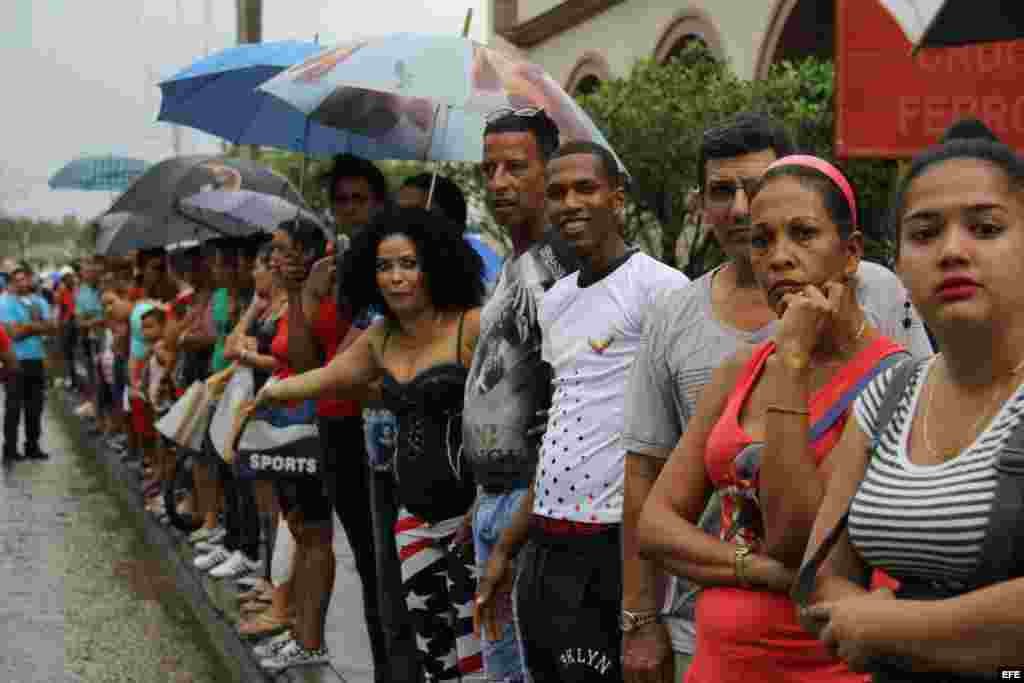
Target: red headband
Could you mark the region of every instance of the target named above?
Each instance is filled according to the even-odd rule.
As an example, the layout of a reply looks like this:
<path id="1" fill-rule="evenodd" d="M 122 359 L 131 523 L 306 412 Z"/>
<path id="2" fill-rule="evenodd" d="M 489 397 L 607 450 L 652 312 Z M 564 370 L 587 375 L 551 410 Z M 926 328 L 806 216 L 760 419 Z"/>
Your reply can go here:
<path id="1" fill-rule="evenodd" d="M 796 154 L 783 157 L 775 161 L 766 169 L 766 173 L 778 167 L 789 166 L 800 166 L 814 169 L 826 176 L 837 185 L 845 197 L 851 212 L 853 223 L 853 228 L 857 229 L 858 221 L 857 207 L 852 187 L 844 176 L 837 168 L 827 161 L 811 155 Z"/>

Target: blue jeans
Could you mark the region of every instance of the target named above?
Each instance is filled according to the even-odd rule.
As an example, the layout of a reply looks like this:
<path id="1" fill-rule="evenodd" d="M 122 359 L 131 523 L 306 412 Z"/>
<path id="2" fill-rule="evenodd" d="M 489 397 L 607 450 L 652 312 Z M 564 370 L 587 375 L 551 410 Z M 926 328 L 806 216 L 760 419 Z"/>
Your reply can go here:
<path id="1" fill-rule="evenodd" d="M 473 532 L 476 561 L 482 577 L 485 572 L 491 554 L 528 491 L 525 487 L 500 494 L 480 493 L 473 521 Z M 482 649 L 485 669 L 489 680 L 505 683 L 518 683 L 526 679 L 520 644 L 516 636 L 515 626 L 510 617 L 500 640 L 492 642 L 482 637 Z M 511 604 L 503 612 L 511 616 Z"/>

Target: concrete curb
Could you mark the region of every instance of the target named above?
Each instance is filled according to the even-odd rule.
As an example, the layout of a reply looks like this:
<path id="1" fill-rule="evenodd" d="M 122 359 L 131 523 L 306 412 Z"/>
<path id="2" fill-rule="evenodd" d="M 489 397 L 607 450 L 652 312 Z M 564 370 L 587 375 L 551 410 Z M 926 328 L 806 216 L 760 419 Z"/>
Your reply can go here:
<path id="1" fill-rule="evenodd" d="M 306 667 L 288 670 L 275 675 L 264 672 L 247 643 L 240 638 L 235 627 L 238 614 L 233 607 L 235 595 L 225 583 L 211 579 L 194 568 L 192 561 L 194 556 L 182 533 L 171 527 L 165 527 L 146 511 L 137 478 L 120 462 L 120 457 L 102 445 L 97 437 L 89 434 L 83 421 L 72 413 L 74 395 L 63 392 L 51 403 L 55 415 L 74 436 L 75 443 L 90 453 L 103 465 L 119 496 L 138 516 L 147 541 L 160 555 L 174 577 L 177 589 L 186 600 L 197 620 L 202 626 L 214 649 L 235 681 L 247 683 L 345 683 L 345 679 L 331 666 Z"/>

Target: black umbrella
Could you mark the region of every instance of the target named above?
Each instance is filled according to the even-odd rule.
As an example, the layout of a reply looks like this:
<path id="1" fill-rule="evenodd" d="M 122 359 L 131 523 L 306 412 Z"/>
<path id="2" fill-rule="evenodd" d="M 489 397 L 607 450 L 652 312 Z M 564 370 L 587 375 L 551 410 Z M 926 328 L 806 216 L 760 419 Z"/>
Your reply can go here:
<path id="1" fill-rule="evenodd" d="M 220 236 L 218 232 L 183 215 L 178 209 L 182 198 L 207 190 L 251 190 L 281 197 L 304 208 L 305 204 L 296 188 L 284 177 L 263 166 L 247 160 L 204 155 L 173 157 L 151 167 L 129 187 L 101 219 L 120 224 L 110 230 L 97 250 L 104 254 L 123 254 L 131 250 L 161 247 L 184 240 L 202 240 Z"/>
<path id="2" fill-rule="evenodd" d="M 1015 0 L 878 0 L 893 15 L 914 47 L 915 53 L 919 48 L 957 46 L 974 43 L 1008 41 L 1024 38 L 1024 1 Z"/>
<path id="3" fill-rule="evenodd" d="M 152 220 L 145 216 L 131 212 L 115 212 L 103 214 L 94 221 L 97 228 L 96 253 L 102 255 L 123 255 L 131 251 L 158 248 L 170 248 L 180 242 L 200 242 L 221 236 L 217 231 L 184 218 L 164 224 L 164 228 L 173 225 L 173 230 L 163 230 Z"/>

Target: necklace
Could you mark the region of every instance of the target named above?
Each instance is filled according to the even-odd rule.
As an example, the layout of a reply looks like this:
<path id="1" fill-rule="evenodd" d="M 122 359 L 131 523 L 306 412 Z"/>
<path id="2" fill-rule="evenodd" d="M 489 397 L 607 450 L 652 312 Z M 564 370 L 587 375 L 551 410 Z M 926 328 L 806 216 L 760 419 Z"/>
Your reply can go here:
<path id="1" fill-rule="evenodd" d="M 926 448 L 933 455 L 938 457 L 942 462 L 946 462 L 959 454 L 965 448 L 959 445 L 945 453 L 935 447 L 931 439 L 929 427 L 931 409 L 933 401 L 935 383 L 934 379 L 929 385 L 925 408 L 922 418 L 923 423 L 922 433 Z M 968 433 L 970 439 L 964 443 L 968 445 L 975 440 L 980 429 L 991 419 L 994 408 L 999 405 L 999 399 L 1004 391 L 1001 381 L 985 409 L 972 424 Z M 1014 378 L 1024 367 L 1024 359 L 1009 373 L 1008 378 Z"/>
<path id="2" fill-rule="evenodd" d="M 857 332 L 854 336 L 848 343 L 838 346 L 836 350 L 838 357 L 823 361 L 819 364 L 815 364 L 816 367 L 825 367 L 839 363 L 845 362 L 844 356 L 850 353 L 855 347 L 857 343 L 863 336 L 867 328 L 867 320 L 864 316 Z"/>

